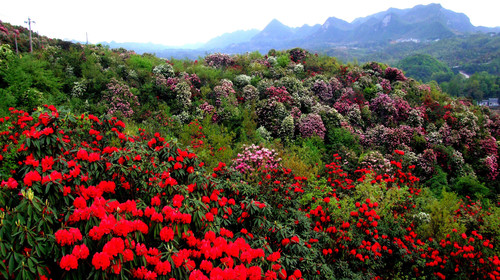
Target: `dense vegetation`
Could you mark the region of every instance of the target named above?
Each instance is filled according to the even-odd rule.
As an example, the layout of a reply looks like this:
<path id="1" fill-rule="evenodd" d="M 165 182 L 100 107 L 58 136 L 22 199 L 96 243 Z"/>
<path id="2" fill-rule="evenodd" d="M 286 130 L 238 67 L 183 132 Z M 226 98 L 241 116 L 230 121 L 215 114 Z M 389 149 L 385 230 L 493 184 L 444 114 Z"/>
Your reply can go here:
<path id="1" fill-rule="evenodd" d="M 367 279 L 419 277 L 433 279 L 500 278 L 499 241 L 500 228 L 498 147 L 500 116 L 465 99 L 453 99 L 433 84 L 422 84 L 405 76 L 401 70 L 374 62 L 361 65 L 341 65 L 335 58 L 313 54 L 301 49 L 237 55 L 212 54 L 197 60 L 164 60 L 151 55 L 97 46 L 56 42 L 32 53 L 16 54 L 10 44 L 0 45 L 0 112 L 1 116 L 0 191 L 0 279 L 58 278 L 221 279 Z"/>

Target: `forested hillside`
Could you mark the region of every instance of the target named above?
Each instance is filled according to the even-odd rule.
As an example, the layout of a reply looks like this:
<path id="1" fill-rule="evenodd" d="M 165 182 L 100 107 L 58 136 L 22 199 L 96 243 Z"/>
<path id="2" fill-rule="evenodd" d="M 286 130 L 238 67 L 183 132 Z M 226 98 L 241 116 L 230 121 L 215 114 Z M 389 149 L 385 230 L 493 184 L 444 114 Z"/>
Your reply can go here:
<path id="1" fill-rule="evenodd" d="M 194 60 L 162 59 L 150 54 L 139 55 L 127 50 L 49 40 L 49 44 L 30 53 L 23 47 L 17 55 L 11 38 L 0 45 L 0 180 L 0 259 L 0 279 L 66 278 L 127 279 L 395 279 L 415 278 L 442 279 L 500 278 L 499 241 L 500 222 L 498 148 L 500 116 L 466 99 L 449 96 L 434 83 L 424 84 L 405 76 L 401 70 L 381 63 L 341 64 L 335 58 L 298 49 L 232 55 L 216 53 Z"/>

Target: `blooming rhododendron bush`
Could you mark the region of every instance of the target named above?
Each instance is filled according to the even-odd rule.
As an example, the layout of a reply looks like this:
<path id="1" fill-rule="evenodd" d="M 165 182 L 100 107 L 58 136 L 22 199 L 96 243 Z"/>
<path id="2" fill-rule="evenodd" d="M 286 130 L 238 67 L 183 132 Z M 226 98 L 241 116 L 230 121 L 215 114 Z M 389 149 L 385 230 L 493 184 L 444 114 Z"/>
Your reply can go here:
<path id="1" fill-rule="evenodd" d="M 296 177 L 291 170 L 284 167 L 272 150 L 258 146 L 250 146 L 231 163 L 220 162 L 215 168 L 208 169 L 196 154 L 161 135 L 140 129 L 136 135 L 127 135 L 122 120 L 85 114 L 76 116 L 51 106 L 44 106 L 30 113 L 11 108 L 10 115 L 1 118 L 0 205 L 0 265 L 1 279 L 245 279 L 332 279 L 339 278 L 380 279 L 400 276 L 438 278 L 445 279 L 500 278 L 500 261 L 498 257 L 498 209 L 494 206 L 486 209 L 477 201 L 450 201 L 456 208 L 441 210 L 450 217 L 440 217 L 444 226 L 434 223 L 440 219 L 427 214 L 429 196 L 419 187 L 419 179 L 411 173 L 416 166 L 404 164 L 405 151 L 395 150 L 385 174 L 362 168 L 350 173 L 343 170 L 340 157 L 336 155 L 317 178 Z"/>
<path id="2" fill-rule="evenodd" d="M 210 178 L 195 154 L 166 141 L 160 134 L 146 135 L 142 130 L 138 136 L 125 135 L 123 122 L 116 119 L 100 119 L 91 115 L 74 116 L 60 112 L 51 105 L 30 114 L 12 109 L 10 116 L 2 118 L 2 147 L 1 228 L 0 233 L 2 278 L 35 279 L 39 277 L 66 278 L 127 278 L 150 279 L 162 278 L 187 279 L 219 279 L 258 279 L 275 275 L 281 271 L 270 267 L 281 262 L 279 253 L 270 256 L 273 252 L 256 247 L 251 247 L 241 234 L 222 227 L 220 222 L 222 215 L 226 221 L 234 209 L 239 208 L 234 198 L 226 197 L 216 181 L 217 172 Z"/>

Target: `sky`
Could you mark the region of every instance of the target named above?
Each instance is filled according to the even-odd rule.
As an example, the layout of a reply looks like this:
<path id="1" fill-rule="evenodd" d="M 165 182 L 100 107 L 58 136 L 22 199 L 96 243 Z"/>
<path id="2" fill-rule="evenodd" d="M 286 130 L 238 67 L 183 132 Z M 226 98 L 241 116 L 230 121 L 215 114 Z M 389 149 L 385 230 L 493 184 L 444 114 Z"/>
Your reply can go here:
<path id="1" fill-rule="evenodd" d="M 403 9 L 413 7 L 420 4 L 439 3 L 446 9 L 465 14 L 469 17 L 473 25 L 491 27 L 500 26 L 500 18 L 497 13 L 500 9 L 500 1 L 490 0 L 476 0 L 472 1 L 452 0 L 431 1 L 421 0 L 300 0 L 254 0 L 250 1 L 228 0 L 165 0 L 161 1 L 145 0 L 138 1 L 92 0 L 83 1 L 61 0 L 32 0 L 14 1 L 0 0 L 0 20 L 16 25 L 27 26 L 28 17 L 35 21 L 31 28 L 36 32 L 49 37 L 70 40 L 86 41 L 87 33 L 89 43 L 108 42 L 148 42 L 172 46 L 179 46 L 187 44 L 203 43 L 222 34 L 239 30 L 262 29 L 274 18 L 291 27 L 306 25 L 322 24 L 330 17 L 336 17 L 350 22 L 357 18 L 384 11 L 391 7 Z"/>

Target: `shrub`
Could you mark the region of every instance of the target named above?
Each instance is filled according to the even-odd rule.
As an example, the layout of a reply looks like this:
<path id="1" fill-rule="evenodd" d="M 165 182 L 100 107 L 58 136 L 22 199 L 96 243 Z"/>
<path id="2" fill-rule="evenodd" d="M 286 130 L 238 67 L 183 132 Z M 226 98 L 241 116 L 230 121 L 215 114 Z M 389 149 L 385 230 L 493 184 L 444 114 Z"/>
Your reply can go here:
<path id="1" fill-rule="evenodd" d="M 121 83 L 113 78 L 110 83 L 108 83 L 104 101 L 108 105 L 108 109 L 107 113 L 112 116 L 116 116 L 131 117 L 134 113 L 134 108 L 140 106 L 138 99 L 136 95 L 132 93 L 131 89 L 125 84 Z"/>
<path id="2" fill-rule="evenodd" d="M 301 136 L 306 138 L 308 137 L 317 136 L 321 138 L 322 139 L 324 139 L 326 130 L 324 126 L 323 122 L 321 118 L 322 117 L 317 114 L 311 113 L 312 114 L 302 115 L 299 121 L 299 131 L 301 134 Z"/>
<path id="3" fill-rule="evenodd" d="M 205 63 L 206 61 L 207 65 L 215 68 L 219 68 L 233 66 L 234 62 L 233 58 L 226 54 L 216 53 L 208 55 L 205 58 Z"/>
<path id="4" fill-rule="evenodd" d="M 172 65 L 165 63 L 163 64 L 161 64 L 154 67 L 152 71 L 154 75 L 161 75 L 165 77 L 166 78 L 173 78 L 175 75 L 174 69 L 173 69 Z"/>

